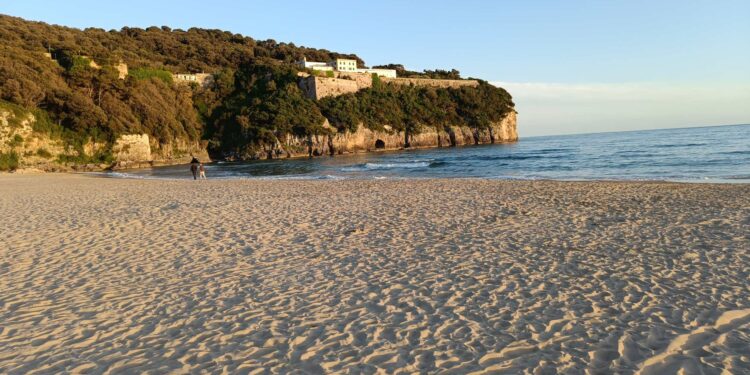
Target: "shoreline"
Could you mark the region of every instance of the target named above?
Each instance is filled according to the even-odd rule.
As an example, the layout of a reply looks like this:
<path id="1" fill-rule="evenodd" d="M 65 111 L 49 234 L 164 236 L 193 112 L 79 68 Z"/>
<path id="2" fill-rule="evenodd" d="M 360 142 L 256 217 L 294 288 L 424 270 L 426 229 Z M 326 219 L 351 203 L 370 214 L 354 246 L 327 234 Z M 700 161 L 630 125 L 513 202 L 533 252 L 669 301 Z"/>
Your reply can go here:
<path id="1" fill-rule="evenodd" d="M 750 180 L 744 179 L 681 179 L 676 180 L 662 179 L 569 179 L 534 178 L 478 177 L 413 177 L 391 176 L 368 176 L 356 177 L 325 175 L 316 175 L 307 177 L 306 175 L 269 175 L 263 176 L 209 177 L 206 181 L 285 181 L 289 180 L 298 181 L 398 181 L 421 180 L 450 181 L 472 181 L 476 180 L 481 181 L 532 182 L 593 183 L 660 183 L 714 185 L 750 184 Z M 63 174 L 87 176 L 102 178 L 130 180 L 179 181 L 193 180 L 188 175 L 183 178 L 132 175 L 122 176 L 108 176 L 108 174 L 127 174 L 127 170 L 119 170 L 115 171 L 89 172 L 54 172 L 54 174 Z M 46 172 L 39 172 L 32 175 L 42 175 Z M 142 170 L 138 169 L 128 169 L 132 171 Z M 6 175 L 14 175 L 6 171 Z"/>
<path id="2" fill-rule="evenodd" d="M 0 243 L 0 372 L 170 372 L 243 373 L 257 371 L 321 373 L 373 372 L 568 372 L 669 373 L 681 368 L 722 369 L 732 373 L 747 373 L 750 335 L 750 268 L 750 185 L 629 182 L 502 181 L 445 179 L 312 181 L 214 180 L 203 181 L 111 179 L 75 174 L 0 176 L 0 212 L 6 221 Z"/>
<path id="3" fill-rule="evenodd" d="M 135 161 L 118 161 L 107 167 L 93 164 L 43 164 L 31 165 L 11 171 L 0 171 L 0 173 L 19 173 L 23 174 L 40 173 L 58 173 L 121 172 L 131 170 L 138 170 L 179 165 L 189 165 L 190 157 L 181 157 L 174 159 L 162 159 Z M 436 149 L 453 149 L 466 147 L 489 146 L 504 145 L 517 143 L 519 139 L 508 141 L 498 140 L 490 143 L 468 144 L 462 144 L 454 146 L 422 145 L 417 145 L 406 148 L 402 147 L 348 151 L 342 153 L 313 155 L 309 156 L 305 153 L 295 153 L 287 155 L 280 154 L 272 158 L 263 158 L 239 160 L 221 159 L 211 159 L 208 155 L 208 151 L 204 149 L 199 151 L 207 156 L 207 163 L 236 163 L 281 160 L 296 160 L 361 156 L 362 155 L 372 155 Z M 50 165 L 54 165 L 54 169 L 50 170 L 41 169 Z"/>

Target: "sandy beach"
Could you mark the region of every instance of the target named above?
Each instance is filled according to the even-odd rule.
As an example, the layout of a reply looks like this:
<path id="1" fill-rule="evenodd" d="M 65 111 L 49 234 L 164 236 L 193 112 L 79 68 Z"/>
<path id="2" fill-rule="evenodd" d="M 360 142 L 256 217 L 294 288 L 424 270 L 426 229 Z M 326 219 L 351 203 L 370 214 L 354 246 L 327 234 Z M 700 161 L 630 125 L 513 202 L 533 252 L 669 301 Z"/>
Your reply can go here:
<path id="1" fill-rule="evenodd" d="M 57 174 L 26 176 L 0 174 L 0 373 L 382 373 L 675 374 L 748 374 L 750 366 L 750 185 L 467 180 L 215 181 L 128 180 Z"/>

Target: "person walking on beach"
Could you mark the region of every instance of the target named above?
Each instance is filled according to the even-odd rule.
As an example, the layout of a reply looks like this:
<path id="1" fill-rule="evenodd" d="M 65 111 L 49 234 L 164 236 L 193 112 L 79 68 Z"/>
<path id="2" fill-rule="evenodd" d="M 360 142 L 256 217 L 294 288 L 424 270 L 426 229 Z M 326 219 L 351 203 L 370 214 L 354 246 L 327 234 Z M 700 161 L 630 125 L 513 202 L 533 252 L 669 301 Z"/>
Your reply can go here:
<path id="1" fill-rule="evenodd" d="M 197 180 L 198 178 L 199 163 L 200 165 L 201 163 L 196 159 L 198 158 L 193 157 L 190 164 L 190 170 L 193 176 L 194 180 Z"/>
<path id="2" fill-rule="evenodd" d="M 199 178 L 205 180 L 206 180 L 206 177 L 204 165 L 201 162 L 199 165 Z"/>

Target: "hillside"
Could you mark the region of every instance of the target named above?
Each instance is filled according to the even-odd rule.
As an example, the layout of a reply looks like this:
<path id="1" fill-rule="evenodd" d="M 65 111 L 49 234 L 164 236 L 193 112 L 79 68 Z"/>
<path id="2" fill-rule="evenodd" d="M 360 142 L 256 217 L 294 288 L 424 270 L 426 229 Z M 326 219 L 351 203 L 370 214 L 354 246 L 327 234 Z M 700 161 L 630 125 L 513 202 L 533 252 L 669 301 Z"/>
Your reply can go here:
<path id="1" fill-rule="evenodd" d="M 310 99 L 300 88 L 300 75 L 314 74 L 293 64 L 304 57 L 312 61 L 328 61 L 338 58 L 354 59 L 361 68 L 366 63 L 355 55 L 297 46 L 271 40 L 261 41 L 224 31 L 192 28 L 187 31 L 165 27 L 129 28 L 108 31 L 92 28 L 80 30 L 0 15 L 0 127 L 0 168 L 13 168 L 14 161 L 32 160 L 46 169 L 85 164 L 104 167 L 116 162 L 129 145 L 118 144 L 123 135 L 146 134 L 154 160 L 178 160 L 190 154 L 210 154 L 214 158 L 245 159 L 323 153 L 322 148 L 313 153 L 313 146 L 326 142 L 320 138 L 366 130 L 400 136 L 404 147 L 412 146 L 410 140 L 423 133 L 449 131 L 452 126 L 472 128 L 477 144 L 481 138 L 480 133 L 513 113 L 513 102 L 506 91 L 481 81 L 477 87 L 448 88 L 390 84 L 375 80 L 371 86 L 358 92 L 317 100 Z M 460 79 L 458 71 L 437 70 L 419 73 L 407 71 L 399 64 L 391 64 L 410 77 Z M 177 74 L 207 72 L 210 78 L 207 85 L 176 82 Z M 337 153 L 331 148 L 325 152 Z"/>

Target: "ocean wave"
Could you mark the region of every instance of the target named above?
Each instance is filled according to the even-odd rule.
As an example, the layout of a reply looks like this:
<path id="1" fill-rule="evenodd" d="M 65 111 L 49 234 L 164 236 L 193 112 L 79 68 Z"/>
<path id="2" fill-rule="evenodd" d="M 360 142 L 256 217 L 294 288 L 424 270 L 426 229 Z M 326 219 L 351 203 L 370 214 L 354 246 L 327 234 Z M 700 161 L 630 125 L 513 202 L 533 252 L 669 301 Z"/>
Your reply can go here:
<path id="1" fill-rule="evenodd" d="M 331 175 L 287 175 L 265 176 L 257 176 L 245 179 L 260 180 L 338 180 L 349 179 L 345 176 Z"/>
<path id="2" fill-rule="evenodd" d="M 654 145 L 649 147 L 656 148 L 672 148 L 687 147 L 691 147 L 704 146 L 708 144 L 706 143 L 686 143 L 682 144 L 674 144 Z"/>
<path id="3" fill-rule="evenodd" d="M 612 154 L 616 156 L 633 157 L 653 157 L 658 155 L 656 154 L 642 150 L 623 150 L 621 151 L 617 151 Z"/>
<path id="4" fill-rule="evenodd" d="M 558 138 L 536 138 L 519 142 L 511 147 L 454 148 L 365 155 L 357 155 L 318 159 L 233 162 L 211 164 L 208 173 L 209 180 L 230 179 L 303 180 L 347 180 L 439 178 L 482 178 L 532 180 L 536 179 L 567 180 L 661 181 L 750 183 L 750 150 L 747 146 L 749 132 L 742 128 L 719 127 L 710 129 L 670 130 L 657 137 L 653 132 L 634 132 L 598 135 L 583 135 L 578 138 L 565 138 L 565 144 Z M 139 171 L 129 170 L 98 174 L 103 177 L 184 181 L 192 178 L 184 166 L 171 166 Z"/>
<path id="5" fill-rule="evenodd" d="M 570 148 L 548 148 L 544 149 L 541 149 L 537 151 L 538 153 L 543 154 L 554 153 L 563 152 L 574 151 L 574 149 Z"/>
<path id="6" fill-rule="evenodd" d="M 86 174 L 97 176 L 113 178 L 130 179 L 164 179 L 166 178 L 140 175 L 130 173 L 120 172 L 91 172 Z"/>
<path id="7" fill-rule="evenodd" d="M 401 163 L 395 162 L 397 163 L 365 163 L 364 166 L 366 169 L 371 170 L 392 169 L 399 168 L 403 169 L 422 168 L 429 167 L 431 163 L 427 162 L 409 162 Z"/>
<path id="8" fill-rule="evenodd" d="M 564 155 L 553 155 L 535 154 L 531 153 L 520 155 L 516 154 L 512 155 L 476 155 L 458 156 L 451 159 L 458 161 L 504 161 L 529 160 L 534 159 L 562 159 L 568 157 Z"/>
<path id="9" fill-rule="evenodd" d="M 381 163 L 367 163 L 353 166 L 349 167 L 344 167 L 339 170 L 346 172 L 357 172 L 377 170 L 398 169 L 406 169 L 423 168 L 430 167 L 431 162 L 425 161 L 420 161 L 416 162 L 403 162 Z"/>
<path id="10" fill-rule="evenodd" d="M 344 172 L 362 172 L 367 170 L 363 167 L 361 166 L 354 166 L 352 167 L 347 167 L 339 168 L 339 171 Z"/>

